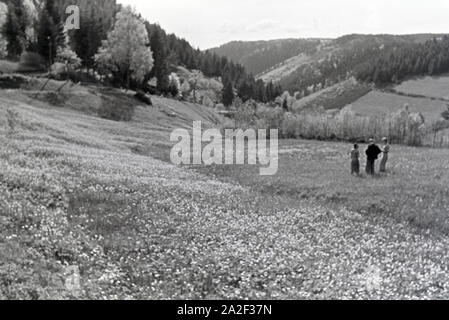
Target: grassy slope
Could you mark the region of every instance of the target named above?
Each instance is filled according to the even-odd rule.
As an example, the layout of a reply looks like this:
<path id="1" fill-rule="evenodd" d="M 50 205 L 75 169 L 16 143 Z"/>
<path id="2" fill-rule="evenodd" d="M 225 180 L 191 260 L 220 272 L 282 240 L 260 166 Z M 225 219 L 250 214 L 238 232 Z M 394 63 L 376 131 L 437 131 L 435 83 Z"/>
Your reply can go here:
<path id="1" fill-rule="evenodd" d="M 292 73 L 296 70 L 301 66 L 312 62 L 314 60 L 306 54 L 302 53 L 291 58 L 272 68 L 258 75 L 258 78 L 266 82 L 272 81 L 274 82 L 278 82 L 285 77 Z"/>
<path id="2" fill-rule="evenodd" d="M 321 40 L 321 44 L 317 47 L 317 51 L 311 55 L 306 53 L 302 53 L 298 55 L 288 59 L 269 69 L 259 74 L 257 78 L 264 80 L 266 82 L 272 81 L 275 82 L 281 82 L 296 72 L 300 68 L 305 65 L 319 62 L 326 57 L 333 54 L 339 50 L 331 40 Z"/>
<path id="3" fill-rule="evenodd" d="M 363 115 L 373 115 L 388 114 L 403 109 L 405 105 L 409 105 L 410 112 L 419 112 L 425 117 L 426 121 L 434 121 L 442 118 L 441 115 L 447 108 L 447 102 L 429 98 L 419 98 L 374 90 L 370 92 L 353 103 L 352 104 L 352 109 L 357 113 Z"/>
<path id="4" fill-rule="evenodd" d="M 15 72 L 18 68 L 18 63 L 5 60 L 0 60 L 0 73 L 11 73 Z"/>
<path id="5" fill-rule="evenodd" d="M 173 126 L 188 126 L 193 119 L 216 118 L 204 108 L 163 99 L 155 99 L 156 108 L 138 108 L 131 123 L 112 122 L 66 108 L 55 108 L 14 91 L 2 92 L 0 103 L 0 225 L 2 237 L 0 241 L 0 298 L 348 298 L 449 297 L 447 261 L 449 257 L 447 238 L 441 234 L 424 232 L 376 213 L 364 216 L 345 207 L 353 199 L 367 199 L 366 194 L 374 195 L 369 200 L 396 199 L 402 189 L 423 192 L 427 183 L 431 195 L 439 194 L 432 204 L 436 206 L 447 196 L 448 177 L 442 167 L 448 166 L 446 151 L 418 151 L 406 148 L 394 149 L 394 154 L 413 161 L 393 162 L 395 175 L 377 180 L 350 178 L 347 173 L 346 145 L 293 142 L 282 152 L 279 175 L 269 178 L 258 178 L 254 168 L 178 168 L 154 158 L 167 158 L 169 132 Z M 18 111 L 17 132 L 6 134 L 5 116 L 7 107 Z M 329 197 L 332 207 L 327 201 L 310 203 L 307 199 L 314 193 L 318 199 Z M 167 107 L 183 115 L 172 119 L 163 112 Z M 426 210 L 433 212 L 430 204 Z"/>
<path id="6" fill-rule="evenodd" d="M 261 177 L 257 175 L 257 169 L 249 166 L 216 166 L 200 168 L 200 172 L 219 177 L 225 181 L 234 181 L 268 195 L 272 194 L 285 195 L 291 198 L 308 200 L 330 206 L 341 205 L 354 211 L 371 216 L 383 216 L 396 219 L 400 222 L 410 222 L 417 227 L 449 234 L 449 175 L 445 171 L 449 166 L 449 150 L 441 149 L 413 148 L 393 145 L 388 174 L 375 176 L 374 180 L 363 175 L 359 179 L 348 174 L 350 170 L 349 152 L 352 146 L 346 143 L 288 140 L 281 141 L 279 172 L 273 177 Z M 361 146 L 362 155 L 361 164 L 363 172 L 365 158 L 364 151 L 367 146 Z"/>
<path id="7" fill-rule="evenodd" d="M 350 79 L 337 84 L 319 91 L 297 101 L 294 105 L 294 109 L 298 110 L 313 110 L 322 107 L 326 110 L 341 109 L 362 97 L 372 90 L 370 86 L 358 83 L 355 79 Z"/>
<path id="8" fill-rule="evenodd" d="M 426 77 L 418 79 L 409 80 L 404 82 L 400 85 L 395 88 L 396 91 L 407 94 L 412 94 L 449 100 L 449 76 L 442 76 L 438 77 Z"/>

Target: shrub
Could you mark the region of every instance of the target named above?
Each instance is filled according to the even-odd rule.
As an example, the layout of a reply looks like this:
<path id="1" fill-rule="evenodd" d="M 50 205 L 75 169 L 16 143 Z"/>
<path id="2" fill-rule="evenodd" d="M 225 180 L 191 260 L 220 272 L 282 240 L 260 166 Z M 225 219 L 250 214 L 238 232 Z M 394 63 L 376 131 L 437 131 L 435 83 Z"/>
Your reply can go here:
<path id="1" fill-rule="evenodd" d="M 20 75 L 16 75 L 9 74 L 5 75 L 1 75 L 0 78 L 0 89 L 19 89 L 24 85 L 25 85 L 30 82 L 28 81 L 30 80 L 25 77 Z"/>
<path id="2" fill-rule="evenodd" d="M 281 107 L 274 107 L 253 102 L 248 102 L 238 107 L 235 118 L 237 127 L 244 129 L 251 127 L 257 129 L 279 129 L 281 138 L 300 138 L 322 140 L 363 141 L 373 136 L 377 139 L 387 136 L 392 143 L 414 146 L 421 146 L 425 145 L 434 146 L 443 144 L 442 138 L 437 135 L 449 128 L 449 125 L 441 126 L 433 126 L 425 123 L 424 117 L 417 113 L 410 113 L 407 108 L 388 115 L 374 116 L 361 116 L 354 113 L 350 107 L 343 109 L 335 115 L 319 109 L 312 111 L 305 111 L 298 113 L 285 112 Z"/>
<path id="3" fill-rule="evenodd" d="M 131 121 L 134 114 L 135 108 L 134 106 L 125 104 L 121 104 L 120 101 L 108 97 L 104 97 L 101 105 L 98 111 L 98 115 L 102 118 L 115 121 Z"/>
<path id="4" fill-rule="evenodd" d="M 81 60 L 74 51 L 67 47 L 63 48 L 59 48 L 57 52 L 57 54 L 56 61 L 62 63 L 66 66 L 68 70 L 74 70 L 80 67 L 82 62 Z"/>
<path id="5" fill-rule="evenodd" d="M 147 105 L 151 106 L 153 105 L 152 102 L 151 97 L 147 95 L 142 91 L 137 91 L 136 95 L 135 93 L 135 98 L 140 101 L 146 104 Z"/>
<path id="6" fill-rule="evenodd" d="M 39 100 L 49 103 L 50 105 L 57 106 L 62 106 L 64 105 L 68 98 L 65 94 L 57 92 L 49 91 L 41 91 L 34 94 L 34 93 L 30 96 L 32 97 Z"/>
<path id="7" fill-rule="evenodd" d="M 246 129 L 250 127 L 254 126 L 256 119 L 256 111 L 257 107 L 256 103 L 250 101 L 242 105 L 237 105 L 236 107 L 237 111 L 234 117 L 235 119 L 235 125 L 239 128 Z M 233 103 L 236 104 L 236 102 Z"/>
<path id="8" fill-rule="evenodd" d="M 11 134 L 15 133 L 16 132 L 16 128 L 18 124 L 19 118 L 19 116 L 17 112 L 11 109 L 7 109 L 6 112 L 6 117 L 8 129 L 8 133 Z"/>
<path id="9" fill-rule="evenodd" d="M 59 74 L 59 78 L 63 80 L 70 80 L 74 83 L 97 83 L 100 81 L 95 78 L 95 75 L 94 75 L 84 72 L 76 70 L 65 70 L 65 71 Z"/>
<path id="10" fill-rule="evenodd" d="M 7 55 L 7 42 L 0 33 L 0 59 L 4 59 Z"/>
<path id="11" fill-rule="evenodd" d="M 448 109 L 441 114 L 444 119 L 449 121 L 449 103 L 447 106 Z"/>
<path id="12" fill-rule="evenodd" d="M 45 64 L 45 60 L 38 53 L 30 52 L 26 52 L 21 55 L 18 72 L 38 72 L 43 71 L 46 69 Z"/>

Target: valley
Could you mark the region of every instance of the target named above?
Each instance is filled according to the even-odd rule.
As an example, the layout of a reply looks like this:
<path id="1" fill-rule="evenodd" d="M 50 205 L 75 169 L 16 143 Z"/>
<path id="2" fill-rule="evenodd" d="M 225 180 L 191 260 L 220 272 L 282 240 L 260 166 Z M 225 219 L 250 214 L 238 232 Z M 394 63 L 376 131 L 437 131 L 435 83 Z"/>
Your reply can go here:
<path id="1" fill-rule="evenodd" d="M 449 299 L 449 34 L 350 34 L 330 39 L 341 32 L 331 25 L 345 16 L 323 11 L 333 11 L 334 2 L 311 11 L 325 18 L 287 22 L 288 13 L 299 17 L 304 12 L 293 0 L 286 6 L 264 6 L 270 20 L 256 14 L 262 2 L 246 11 L 229 1 L 213 3 L 219 10 L 186 2 L 131 5 L 125 0 L 0 0 L 0 300 L 358 300 Z M 352 16 L 343 22 L 358 26 L 373 20 L 371 8 L 352 6 L 340 12 Z M 215 309 L 182 304 L 178 314 L 211 315 Z M 251 41 L 232 41 L 208 50 L 206 45 L 234 39 L 265 39 L 278 36 L 286 39 Z M 413 5 L 407 5 L 392 17 L 406 17 Z M 319 24 L 330 24 L 331 33 L 317 32 Z M 290 38 L 311 32 L 324 38 Z M 390 13 L 391 3 L 378 14 Z M 311 23 L 315 31 L 304 26 Z"/>
<path id="2" fill-rule="evenodd" d="M 169 134 L 173 127 L 187 127 L 194 120 L 201 120 L 213 127 L 222 121 L 205 107 L 153 96 L 154 107 L 143 107 L 121 92 L 79 87 L 66 92 L 66 98 L 79 95 L 80 90 L 90 93 L 85 100 L 89 108 L 75 110 L 68 104 L 57 106 L 32 99 L 23 90 L 1 90 L 0 109 L 1 118 L 0 169 L 0 217 L 3 239 L 0 243 L 0 253 L 3 263 L 0 275 L 14 284 L 1 286 L 1 298 L 26 299 L 36 296 L 42 299 L 281 299 L 445 298 L 447 294 L 447 221 L 448 175 L 440 168 L 449 167 L 447 151 L 394 147 L 390 174 L 373 179 L 351 177 L 348 173 L 347 144 L 295 140 L 281 142 L 279 174 L 265 178 L 258 176 L 257 167 L 176 167 L 167 162 L 170 147 Z M 111 94 L 136 106 L 135 115 L 130 122 L 117 122 L 99 118 L 91 101 Z M 6 116 L 13 107 L 14 115 Z M 169 109 L 175 116 L 165 115 Z"/>

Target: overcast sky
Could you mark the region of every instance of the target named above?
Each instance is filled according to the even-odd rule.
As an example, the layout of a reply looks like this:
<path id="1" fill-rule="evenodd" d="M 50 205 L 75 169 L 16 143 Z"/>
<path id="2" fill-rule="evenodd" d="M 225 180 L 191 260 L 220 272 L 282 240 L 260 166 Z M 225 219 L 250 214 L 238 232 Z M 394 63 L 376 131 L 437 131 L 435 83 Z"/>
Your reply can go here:
<path id="1" fill-rule="evenodd" d="M 152 23 L 157 22 L 169 33 L 174 33 L 188 40 L 193 46 L 205 49 L 223 44 L 232 40 L 263 40 L 284 38 L 325 37 L 332 38 L 351 33 L 389 33 L 398 34 L 421 33 L 449 33 L 449 0 L 286 0 L 145 0 L 118 0 L 122 3 L 130 4 L 147 19 Z"/>

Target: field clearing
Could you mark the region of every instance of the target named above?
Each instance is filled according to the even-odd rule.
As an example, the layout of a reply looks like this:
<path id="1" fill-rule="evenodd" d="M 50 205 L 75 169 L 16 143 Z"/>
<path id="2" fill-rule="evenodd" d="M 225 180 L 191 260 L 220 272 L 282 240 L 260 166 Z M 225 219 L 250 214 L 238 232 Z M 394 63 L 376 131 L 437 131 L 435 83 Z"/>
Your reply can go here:
<path id="1" fill-rule="evenodd" d="M 393 146 L 387 174 L 378 175 L 374 178 L 367 177 L 363 172 L 361 177 L 350 176 L 350 168 L 349 153 L 353 145 L 344 143 L 292 140 L 282 140 L 280 144 L 280 161 L 278 173 L 272 177 L 262 177 L 258 175 L 258 168 L 251 166 L 214 166 L 195 168 L 201 172 L 220 178 L 227 182 L 234 181 L 268 195 L 270 194 L 283 195 L 296 199 L 301 199 L 330 206 L 341 205 L 351 210 L 362 214 L 367 217 L 376 216 L 383 216 L 421 228 L 444 233 L 449 235 L 449 174 L 445 174 L 449 169 L 449 150 Z M 361 172 L 366 162 L 364 152 L 367 146 L 361 145 Z"/>
<path id="2" fill-rule="evenodd" d="M 440 77 L 427 77 L 406 81 L 399 85 L 395 87 L 395 90 L 407 94 L 412 94 L 443 99 L 449 100 L 449 76 L 442 76 Z"/>
<path id="3" fill-rule="evenodd" d="M 301 66 L 311 62 L 312 58 L 306 54 L 302 53 L 283 62 L 279 65 L 272 68 L 272 69 L 267 71 L 262 74 L 258 75 L 258 79 L 262 79 L 263 81 L 267 82 L 271 81 L 276 82 L 280 81 L 283 78 L 291 74 Z"/>
<path id="4" fill-rule="evenodd" d="M 358 83 L 355 79 L 352 78 L 332 86 L 319 91 L 303 98 L 294 103 L 293 109 L 297 111 L 304 110 L 315 110 L 321 107 L 327 110 L 341 109 L 367 94 L 371 90 L 370 86 Z"/>
<path id="5" fill-rule="evenodd" d="M 5 60 L 0 60 L 0 74 L 3 73 L 7 73 L 5 74 L 16 72 L 19 66 L 20 65 L 16 62 L 13 62 Z"/>
<path id="6" fill-rule="evenodd" d="M 282 144 L 280 170 L 276 176 L 262 178 L 255 167 L 177 167 L 155 158 L 165 159 L 171 144 L 167 139 L 174 126 L 188 127 L 192 120 L 204 120 L 212 127 L 218 119 L 195 106 L 154 98 L 155 108 L 137 107 L 133 120 L 128 123 L 113 122 L 64 107 L 56 108 L 14 91 L 0 92 L 0 231 L 0 299 L 171 299 L 249 299 L 449 298 L 449 240 L 438 226 L 447 226 L 449 171 L 449 151 L 393 147 L 392 171 L 389 176 L 372 179 L 350 177 L 346 144 L 286 141 Z M 5 120 L 8 107 L 16 110 L 15 131 L 9 130 Z M 163 112 L 168 108 L 177 115 L 173 118 Z M 378 212 L 381 203 L 392 211 Z M 404 210 L 395 212 L 401 205 Z"/>
<path id="7" fill-rule="evenodd" d="M 430 121 L 435 121 L 442 118 L 441 114 L 448 109 L 446 101 L 437 100 L 433 100 L 429 98 L 417 98 L 400 95 L 392 93 L 383 92 L 375 90 L 370 92 L 366 95 L 351 104 L 353 110 L 358 114 L 367 116 L 380 115 L 384 115 L 398 111 L 404 108 L 405 104 L 409 105 L 410 112 L 423 114 L 427 122 Z"/>

